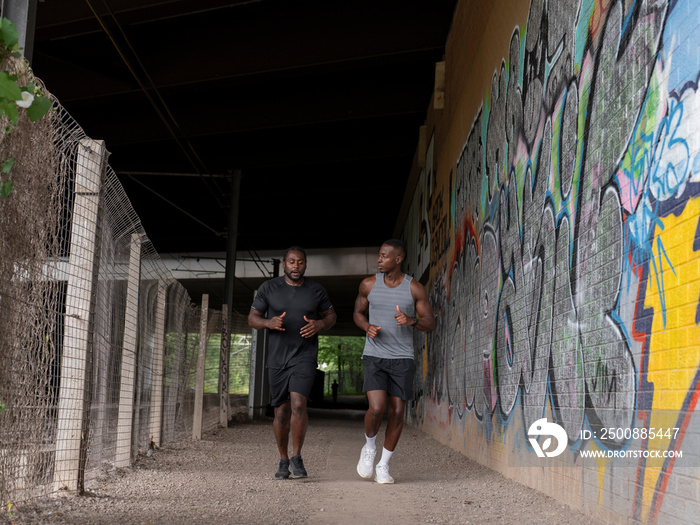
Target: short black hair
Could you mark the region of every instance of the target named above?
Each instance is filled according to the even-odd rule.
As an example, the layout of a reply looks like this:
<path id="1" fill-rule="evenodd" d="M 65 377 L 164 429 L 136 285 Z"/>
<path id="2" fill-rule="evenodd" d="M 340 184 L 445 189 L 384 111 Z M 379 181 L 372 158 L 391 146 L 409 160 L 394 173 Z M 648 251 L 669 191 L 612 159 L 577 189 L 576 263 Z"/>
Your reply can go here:
<path id="1" fill-rule="evenodd" d="M 284 253 L 283 260 L 286 260 L 287 256 L 290 251 L 297 251 L 301 252 L 304 256 L 305 261 L 307 259 L 307 255 L 305 251 L 301 246 L 295 245 L 286 249 Z"/>
<path id="2" fill-rule="evenodd" d="M 383 245 L 387 245 L 396 248 L 400 249 L 405 257 L 407 253 L 406 246 L 404 242 L 402 240 L 398 239 L 389 239 L 384 242 Z"/>

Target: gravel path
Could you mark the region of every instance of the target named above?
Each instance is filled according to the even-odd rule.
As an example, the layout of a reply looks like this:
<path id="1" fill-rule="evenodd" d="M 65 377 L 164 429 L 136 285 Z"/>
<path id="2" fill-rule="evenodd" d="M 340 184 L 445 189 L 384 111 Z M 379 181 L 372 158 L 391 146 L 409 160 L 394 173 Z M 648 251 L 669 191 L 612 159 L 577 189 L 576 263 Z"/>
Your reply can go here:
<path id="1" fill-rule="evenodd" d="M 207 432 L 201 442 L 184 440 L 167 444 L 149 457 L 141 457 L 132 468 L 119 470 L 89 483 L 89 492 L 83 496 L 64 496 L 50 500 L 14 505 L 12 516 L 3 515 L 6 523 L 27 524 L 161 524 L 174 525 L 199 523 L 214 524 L 322 524 L 345 525 L 372 524 L 524 524 L 561 523 L 595 524 L 599 522 L 478 464 L 411 427 L 406 427 L 391 462 L 391 473 L 397 481 L 394 485 L 381 485 L 359 477 L 354 469 L 363 443 L 362 412 L 354 410 L 312 410 L 303 455 L 309 477 L 305 479 L 274 480 L 278 460 L 270 418 Z"/>

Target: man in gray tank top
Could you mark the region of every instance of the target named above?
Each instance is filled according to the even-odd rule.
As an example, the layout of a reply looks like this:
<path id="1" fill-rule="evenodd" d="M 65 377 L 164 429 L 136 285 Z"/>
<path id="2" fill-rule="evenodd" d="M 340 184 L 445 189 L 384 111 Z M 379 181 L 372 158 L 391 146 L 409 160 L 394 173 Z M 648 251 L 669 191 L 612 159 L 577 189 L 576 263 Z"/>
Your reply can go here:
<path id="1" fill-rule="evenodd" d="M 413 330 L 429 332 L 435 328 L 435 318 L 424 287 L 418 282 L 401 271 L 401 264 L 406 254 L 405 243 L 396 239 L 389 239 L 381 246 L 378 261 L 378 274 L 363 279 L 355 305 L 353 318 L 356 325 L 367 333 L 363 355 L 364 377 L 363 391 L 367 393 L 369 408 L 364 417 L 366 443 L 363 447 L 357 467 L 358 474 L 364 478 L 371 478 L 374 472 L 374 481 L 382 484 L 395 482 L 389 473 L 388 463 L 402 432 L 406 401 L 413 397 L 413 384 L 415 372 L 413 341 Z M 376 445 L 375 441 L 387 407 L 387 396 L 389 401 L 388 419 L 381 458 L 375 468 Z"/>

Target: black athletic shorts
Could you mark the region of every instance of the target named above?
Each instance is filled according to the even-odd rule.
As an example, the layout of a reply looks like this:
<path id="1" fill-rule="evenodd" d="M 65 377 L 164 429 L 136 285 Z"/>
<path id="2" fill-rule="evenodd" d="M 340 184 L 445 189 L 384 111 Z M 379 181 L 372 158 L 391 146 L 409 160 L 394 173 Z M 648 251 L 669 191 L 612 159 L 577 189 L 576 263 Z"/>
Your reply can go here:
<path id="1" fill-rule="evenodd" d="M 379 358 L 371 356 L 363 356 L 364 378 L 363 391 L 384 390 L 390 395 L 407 401 L 413 399 L 413 388 L 415 371 L 416 371 L 414 360 L 409 358 L 401 359 L 391 359 Z"/>
<path id="2" fill-rule="evenodd" d="M 281 405 L 290 400 L 289 392 L 296 392 L 304 396 L 308 399 L 310 395 L 315 378 L 317 365 L 316 363 L 307 361 L 292 365 L 282 369 L 272 368 L 268 368 L 268 375 L 270 384 L 271 400 L 271 405 L 274 407 Z"/>

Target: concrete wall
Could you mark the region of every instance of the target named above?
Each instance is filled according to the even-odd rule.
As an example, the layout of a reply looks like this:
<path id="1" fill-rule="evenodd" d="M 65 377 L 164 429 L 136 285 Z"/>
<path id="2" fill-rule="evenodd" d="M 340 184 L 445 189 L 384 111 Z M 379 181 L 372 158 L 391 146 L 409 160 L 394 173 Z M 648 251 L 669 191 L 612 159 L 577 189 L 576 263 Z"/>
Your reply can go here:
<path id="1" fill-rule="evenodd" d="M 431 104 L 404 205 L 405 237 L 409 244 L 407 271 L 426 280 L 439 323 L 433 335 L 417 335 L 417 394 L 409 416 L 428 434 L 486 465 L 592 515 L 623 523 L 696 523 L 700 512 L 700 417 L 695 413 L 700 386 L 700 97 L 698 93 L 700 8 L 695 0 L 659 1 L 463 0 L 458 3 L 445 57 L 444 108 Z"/>

